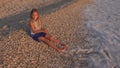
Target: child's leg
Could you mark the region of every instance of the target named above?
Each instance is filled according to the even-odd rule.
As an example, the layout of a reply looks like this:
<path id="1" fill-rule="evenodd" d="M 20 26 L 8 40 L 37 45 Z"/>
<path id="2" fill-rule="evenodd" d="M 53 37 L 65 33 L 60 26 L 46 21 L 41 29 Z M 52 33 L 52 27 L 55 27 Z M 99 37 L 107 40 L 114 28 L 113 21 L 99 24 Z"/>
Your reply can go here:
<path id="1" fill-rule="evenodd" d="M 50 46 L 51 47 L 59 52 L 61 51 L 55 46 L 47 39 L 44 37 L 40 37 L 39 40 L 44 42 Z"/>
<path id="2" fill-rule="evenodd" d="M 61 43 L 53 37 L 47 34 L 46 34 L 45 38 L 58 44 L 60 48 L 58 49 L 62 50 L 67 48 L 67 45 Z"/>
<path id="3" fill-rule="evenodd" d="M 47 34 L 46 34 L 45 38 L 47 38 L 47 39 L 56 43 L 62 46 L 64 46 L 65 49 L 66 47 L 66 45 L 61 43 L 61 42 L 57 40 L 53 37 Z"/>
<path id="4" fill-rule="evenodd" d="M 51 41 L 56 42 L 54 43 L 60 44 L 60 42 L 53 37 L 47 34 L 46 34 L 45 38 L 46 38 Z"/>
<path id="5" fill-rule="evenodd" d="M 50 40 L 62 46 L 66 46 L 67 45 L 63 44 L 59 41 L 53 37 L 50 37 Z"/>

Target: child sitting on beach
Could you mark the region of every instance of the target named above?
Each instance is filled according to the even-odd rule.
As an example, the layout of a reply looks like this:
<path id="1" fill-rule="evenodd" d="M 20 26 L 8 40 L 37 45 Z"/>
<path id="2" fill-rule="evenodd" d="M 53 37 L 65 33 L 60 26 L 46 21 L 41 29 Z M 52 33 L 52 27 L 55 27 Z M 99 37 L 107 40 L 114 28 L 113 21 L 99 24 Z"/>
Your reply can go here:
<path id="1" fill-rule="evenodd" d="M 49 35 L 47 30 L 42 28 L 42 23 L 40 17 L 39 11 L 36 9 L 32 9 L 30 16 L 30 18 L 31 18 L 29 23 L 31 31 L 31 37 L 35 40 L 40 42 L 41 41 L 45 42 L 46 44 L 59 52 L 61 52 L 66 49 L 66 45 L 65 45 L 61 43 L 57 40 L 51 36 Z M 51 41 L 58 44 L 60 46 L 58 47 L 54 45 L 52 44 L 54 43 L 49 42 Z"/>

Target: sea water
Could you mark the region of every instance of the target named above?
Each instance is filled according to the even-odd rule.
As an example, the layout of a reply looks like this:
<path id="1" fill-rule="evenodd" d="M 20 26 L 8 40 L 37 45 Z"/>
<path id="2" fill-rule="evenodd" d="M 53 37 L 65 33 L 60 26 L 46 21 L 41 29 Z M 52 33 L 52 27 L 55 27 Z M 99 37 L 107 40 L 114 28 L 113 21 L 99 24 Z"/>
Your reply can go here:
<path id="1" fill-rule="evenodd" d="M 85 22 L 86 22 L 86 28 L 90 31 L 92 35 L 91 36 L 92 39 L 97 39 L 97 41 L 93 40 L 90 40 L 90 45 L 94 45 L 95 47 L 96 48 L 92 48 L 91 46 L 92 52 L 93 53 L 89 54 L 89 59 L 93 67 L 94 68 L 120 68 L 120 0 L 94 0 L 94 4 L 87 6 L 83 12 L 87 19 Z"/>

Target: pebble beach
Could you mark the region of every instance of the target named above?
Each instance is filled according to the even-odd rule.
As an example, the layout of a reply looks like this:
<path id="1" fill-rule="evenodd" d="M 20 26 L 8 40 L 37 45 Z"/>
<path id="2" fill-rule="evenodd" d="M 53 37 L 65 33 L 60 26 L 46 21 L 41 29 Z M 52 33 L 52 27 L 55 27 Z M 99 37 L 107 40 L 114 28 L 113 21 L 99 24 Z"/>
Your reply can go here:
<path id="1" fill-rule="evenodd" d="M 120 3 L 120 1 L 116 0 L 117 1 L 107 0 L 103 1 L 99 0 L 34 0 L 12 0 L 14 1 L 7 0 L 3 0 L 5 1 L 0 1 L 0 68 L 119 68 L 120 61 L 119 46 L 120 42 L 119 41 L 120 39 L 119 28 L 118 18 L 120 18 L 119 13 L 119 11 L 116 11 L 117 15 L 116 16 L 112 15 L 115 14 L 110 9 L 110 5 L 114 6 L 114 10 L 119 10 L 115 5 L 113 4 L 117 2 Z M 43 27 L 47 29 L 50 35 L 61 41 L 63 43 L 67 44 L 68 47 L 65 53 L 59 53 L 54 50 L 43 42 L 38 42 L 34 40 L 30 37 L 30 33 L 28 24 L 30 12 L 32 8 L 37 8 L 41 14 L 41 18 L 43 23 Z M 113 25 L 113 22 L 117 24 L 118 24 L 118 25 Z M 114 30 L 119 29 L 116 31 Z M 111 32 L 114 31 L 114 33 Z M 111 40 L 114 39 L 114 41 Z"/>

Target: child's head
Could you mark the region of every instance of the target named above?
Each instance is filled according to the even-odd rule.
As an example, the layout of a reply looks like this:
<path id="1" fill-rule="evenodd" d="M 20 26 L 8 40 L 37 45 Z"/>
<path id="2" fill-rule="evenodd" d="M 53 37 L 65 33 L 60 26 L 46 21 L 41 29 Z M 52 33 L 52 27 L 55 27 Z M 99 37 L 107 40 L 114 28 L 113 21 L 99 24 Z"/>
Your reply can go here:
<path id="1" fill-rule="evenodd" d="M 31 19 L 36 20 L 39 18 L 39 11 L 36 9 L 32 9 L 31 14 L 30 15 Z"/>

